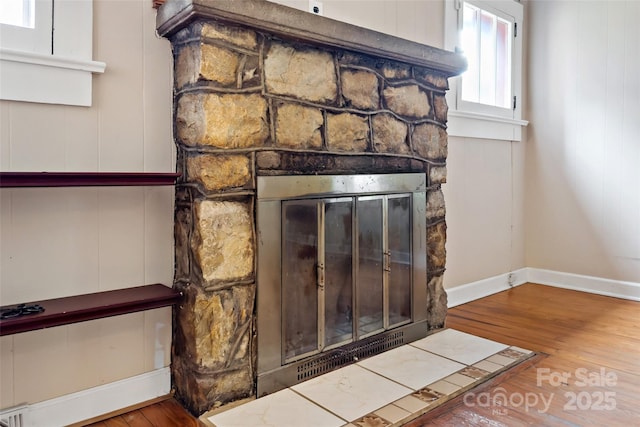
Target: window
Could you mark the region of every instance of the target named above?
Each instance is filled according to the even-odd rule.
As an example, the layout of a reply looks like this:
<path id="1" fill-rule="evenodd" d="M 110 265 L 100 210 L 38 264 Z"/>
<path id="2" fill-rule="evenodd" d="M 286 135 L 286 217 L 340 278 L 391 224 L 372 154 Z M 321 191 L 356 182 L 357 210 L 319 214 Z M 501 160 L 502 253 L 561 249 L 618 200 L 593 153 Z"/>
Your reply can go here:
<path id="1" fill-rule="evenodd" d="M 44 54 L 51 54 L 52 20 L 53 0 L 0 0 L 0 4 L 4 5 L 0 9 L 0 47 L 3 51 L 8 50 Z"/>
<path id="2" fill-rule="evenodd" d="M 34 0 L 3 0 L 0 4 L 0 24 L 6 24 L 21 27 L 34 28 Z"/>
<path id="3" fill-rule="evenodd" d="M 0 72 L 0 99 L 45 103 L 86 106 L 91 106 L 92 73 L 103 73 L 106 65 L 92 60 L 92 45 L 93 5 L 92 0 L 0 0 Z"/>
<path id="4" fill-rule="evenodd" d="M 466 57 L 468 65 L 467 70 L 460 76 L 452 80 L 451 90 L 448 96 L 448 102 L 451 108 L 450 113 L 449 133 L 453 135 L 494 139 L 521 140 L 521 126 L 528 124 L 521 119 L 520 93 L 521 89 L 522 33 L 523 7 L 517 0 L 447 0 L 445 12 L 445 49 L 456 50 Z"/>
<path id="5" fill-rule="evenodd" d="M 511 108 L 511 75 L 512 71 L 511 62 L 511 51 L 514 23 L 512 19 L 506 19 L 465 1 L 462 10 L 462 27 L 461 40 L 462 50 L 468 60 L 468 69 L 462 76 L 461 99 L 464 101 L 478 103 L 507 109 Z"/>

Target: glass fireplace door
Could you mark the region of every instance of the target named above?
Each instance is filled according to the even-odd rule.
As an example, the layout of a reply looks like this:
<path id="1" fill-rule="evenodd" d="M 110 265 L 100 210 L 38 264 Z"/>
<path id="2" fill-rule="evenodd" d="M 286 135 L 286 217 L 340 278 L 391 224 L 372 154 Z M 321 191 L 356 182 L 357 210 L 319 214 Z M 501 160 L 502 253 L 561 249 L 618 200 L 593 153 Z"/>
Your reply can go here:
<path id="1" fill-rule="evenodd" d="M 311 355 L 318 352 L 318 282 L 319 216 L 316 201 L 304 201 L 283 202 L 282 271 L 282 279 L 283 347 L 282 351 L 285 360 L 295 360 L 303 356 Z"/>
<path id="2" fill-rule="evenodd" d="M 387 198 L 388 205 L 387 210 L 387 266 L 388 284 L 387 288 L 388 306 L 388 327 L 395 327 L 411 322 L 412 316 L 411 310 L 412 302 L 411 294 L 412 272 L 412 240 L 411 200 L 409 195 L 394 195 Z"/>
<path id="3" fill-rule="evenodd" d="M 384 268 L 383 264 L 385 258 L 383 204 L 384 200 L 382 196 L 372 196 L 368 197 L 359 197 L 357 202 L 358 256 L 356 289 L 357 287 L 357 328 L 359 338 L 384 331 L 385 308 L 384 303 Z"/>
<path id="4" fill-rule="evenodd" d="M 290 175 L 258 176 L 256 180 L 256 287 L 257 395 L 262 396 L 353 362 L 354 358 L 363 358 L 423 338 L 427 330 L 427 297 L 426 211 L 427 177 L 425 173 L 401 173 L 396 174 L 316 175 Z"/>
<path id="5" fill-rule="evenodd" d="M 327 349 L 348 343 L 353 341 L 353 237 L 353 202 L 351 198 L 325 200 L 323 203 L 324 215 L 324 253 L 319 254 L 324 257 L 324 270 L 325 280 L 323 294 L 324 306 L 323 339 L 322 349 Z"/>
<path id="6" fill-rule="evenodd" d="M 287 363 L 379 333 L 412 321 L 412 252 L 411 195 L 401 194 L 286 201 L 282 202 L 282 347 L 283 361 Z"/>

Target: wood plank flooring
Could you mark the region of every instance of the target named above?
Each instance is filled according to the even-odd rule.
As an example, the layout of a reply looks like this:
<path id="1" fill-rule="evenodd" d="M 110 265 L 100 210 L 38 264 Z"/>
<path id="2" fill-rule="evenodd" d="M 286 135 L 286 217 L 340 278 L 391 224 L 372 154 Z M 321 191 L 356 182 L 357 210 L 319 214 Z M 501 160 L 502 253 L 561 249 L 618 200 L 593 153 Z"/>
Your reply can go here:
<path id="1" fill-rule="evenodd" d="M 533 284 L 525 285 L 450 309 L 446 326 L 482 337 L 536 351 L 541 355 L 484 385 L 455 399 L 410 423 L 406 427 L 449 426 L 564 426 L 640 426 L 640 302 L 636 302 Z M 200 426 L 199 422 L 185 411 L 175 400 L 171 399 L 91 425 L 95 427 L 149 427 Z M 501 393 L 508 399 L 503 406 L 492 405 L 493 399 Z M 592 380 L 589 384 L 581 385 L 582 375 Z"/>
<path id="2" fill-rule="evenodd" d="M 172 398 L 166 400 L 101 421 L 87 425 L 93 427 L 200 427 L 205 425 L 194 417 L 175 400 Z"/>
<path id="3" fill-rule="evenodd" d="M 482 337 L 544 353 L 530 364 L 505 377 L 492 382 L 483 390 L 472 390 L 474 395 L 462 396 L 410 423 L 405 427 L 442 426 L 628 426 L 640 426 L 640 302 L 636 302 L 533 284 L 526 284 L 516 288 L 456 307 L 448 311 L 447 326 Z M 490 404 L 500 392 L 509 399 L 504 406 Z M 487 406 L 484 397 L 489 397 Z"/>

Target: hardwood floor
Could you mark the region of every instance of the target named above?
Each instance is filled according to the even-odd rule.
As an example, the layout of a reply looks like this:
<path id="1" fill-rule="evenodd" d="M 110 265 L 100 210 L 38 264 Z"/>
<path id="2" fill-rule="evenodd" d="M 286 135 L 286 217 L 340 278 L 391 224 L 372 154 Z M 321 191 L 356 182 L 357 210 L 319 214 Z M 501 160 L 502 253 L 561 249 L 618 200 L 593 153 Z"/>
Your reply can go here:
<path id="1" fill-rule="evenodd" d="M 405 427 L 440 426 L 608 426 L 640 426 L 640 302 L 636 302 L 532 284 L 526 284 L 516 288 L 456 307 L 448 311 L 447 326 L 482 337 L 544 353 L 530 364 L 505 377 L 491 383 L 483 390 L 472 390 L 475 395 L 462 396 L 410 423 Z M 509 399 L 506 406 L 488 405 L 500 391 Z"/>
<path id="2" fill-rule="evenodd" d="M 406 427 L 439 426 L 587 426 L 640 426 L 640 302 L 624 300 L 533 284 L 525 285 L 450 309 L 446 326 L 486 338 L 542 353 L 520 366 L 430 412 L 406 425 Z M 200 425 L 174 400 L 169 400 L 90 425 L 96 427 L 154 426 L 161 427 Z M 490 403 L 501 393 L 507 398 L 506 405 L 498 406 Z M 581 385 L 585 376 L 589 384 Z"/>
<path id="3" fill-rule="evenodd" d="M 93 427 L 200 427 L 205 425 L 185 410 L 175 399 L 171 398 L 166 400 L 101 421 L 87 425 Z"/>

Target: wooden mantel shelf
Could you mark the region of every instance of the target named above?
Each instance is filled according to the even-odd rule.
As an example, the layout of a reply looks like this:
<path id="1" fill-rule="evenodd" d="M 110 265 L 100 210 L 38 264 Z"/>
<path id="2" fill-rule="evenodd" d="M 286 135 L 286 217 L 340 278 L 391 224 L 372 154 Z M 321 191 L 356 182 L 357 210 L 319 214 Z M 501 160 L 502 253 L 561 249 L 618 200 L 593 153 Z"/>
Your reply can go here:
<path id="1" fill-rule="evenodd" d="M 180 174 L 171 172 L 166 173 L 162 172 L 0 172 L 0 187 L 67 187 L 90 186 L 152 186 L 173 185 Z"/>
<path id="2" fill-rule="evenodd" d="M 178 303 L 182 297 L 182 293 L 161 284 L 152 284 L 135 287 L 40 301 L 31 302 L 26 304 L 37 304 L 45 308 L 42 313 L 25 315 L 20 317 L 5 319 L 0 319 L 0 336 L 13 334 L 113 316 L 168 306 Z M 1 307 L 3 309 L 15 306 Z"/>

